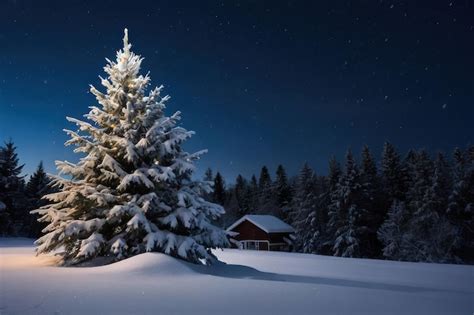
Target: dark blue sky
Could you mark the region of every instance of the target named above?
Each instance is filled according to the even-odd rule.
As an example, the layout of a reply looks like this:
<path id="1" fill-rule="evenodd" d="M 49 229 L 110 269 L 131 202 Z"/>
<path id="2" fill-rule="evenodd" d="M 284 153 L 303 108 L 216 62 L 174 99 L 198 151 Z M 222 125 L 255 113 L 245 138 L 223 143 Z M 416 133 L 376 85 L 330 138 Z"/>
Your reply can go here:
<path id="1" fill-rule="evenodd" d="M 455 147 L 472 143 L 474 132 L 474 5 L 472 1 L 270 1 L 165 1 L 125 1 L 123 5 L 118 1 L 17 1 L 0 2 L 0 141 L 12 137 L 17 145 L 26 173 L 30 173 L 42 159 L 48 170 L 54 172 L 54 159 L 78 160 L 71 148 L 65 148 L 62 128 L 74 128 L 64 120 L 66 115 L 80 118 L 96 100 L 88 92 L 88 84 L 99 85 L 97 75 L 103 75 L 104 57 L 113 58 L 122 44 L 123 28 L 128 26 L 134 51 L 144 56 L 143 71 L 150 71 L 154 85 L 164 84 L 170 97 L 168 115 L 177 110 L 183 111 L 183 126 L 198 133 L 186 146 L 189 151 L 208 147 L 209 153 L 200 164 L 200 173 L 208 166 L 222 171 L 230 182 L 239 173 L 249 176 L 265 164 L 273 171 L 278 163 L 283 163 L 292 175 L 307 160 L 319 173 L 326 173 L 327 160 L 333 153 L 341 159 L 349 145 L 358 153 L 362 144 L 369 144 L 377 157 L 385 140 L 393 142 L 400 150 L 423 147 L 433 152 L 439 150 L 450 151 Z"/>

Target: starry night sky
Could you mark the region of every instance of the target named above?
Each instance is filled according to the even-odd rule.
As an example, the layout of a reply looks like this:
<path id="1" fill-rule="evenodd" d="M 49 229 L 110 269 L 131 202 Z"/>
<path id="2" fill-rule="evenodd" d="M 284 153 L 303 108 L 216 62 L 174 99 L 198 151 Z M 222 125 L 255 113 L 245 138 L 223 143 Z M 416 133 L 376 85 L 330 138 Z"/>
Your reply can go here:
<path id="1" fill-rule="evenodd" d="M 62 146 L 66 138 L 62 128 L 75 128 L 65 120 L 65 115 L 81 118 L 96 101 L 88 91 L 88 84 L 99 86 L 98 75 L 103 75 L 104 57 L 114 58 L 116 50 L 122 47 L 123 28 L 128 27 L 133 51 L 144 56 L 143 71 L 150 71 L 153 85 L 165 84 L 165 92 L 171 95 L 167 113 L 182 110 L 183 126 L 198 133 L 185 146 L 190 151 L 206 148 L 210 151 L 199 164 L 199 176 L 208 165 L 222 172 L 229 182 L 239 173 L 249 176 L 266 163 L 272 171 L 282 162 L 293 175 L 306 160 L 320 173 L 327 173 L 327 160 L 334 154 L 341 160 L 348 146 L 358 153 L 363 144 L 368 144 L 378 157 L 384 141 L 390 140 L 403 152 L 410 148 L 425 148 L 434 153 L 439 150 L 449 151 L 474 141 L 474 2 L 470 1 L 251 1 L 123 1 L 17 1 L 0 1 L 0 142 L 11 137 L 18 147 L 22 164 L 26 163 L 25 172 L 30 174 L 42 159 L 48 171 L 55 172 L 54 160 L 78 160 L 71 147 Z"/>

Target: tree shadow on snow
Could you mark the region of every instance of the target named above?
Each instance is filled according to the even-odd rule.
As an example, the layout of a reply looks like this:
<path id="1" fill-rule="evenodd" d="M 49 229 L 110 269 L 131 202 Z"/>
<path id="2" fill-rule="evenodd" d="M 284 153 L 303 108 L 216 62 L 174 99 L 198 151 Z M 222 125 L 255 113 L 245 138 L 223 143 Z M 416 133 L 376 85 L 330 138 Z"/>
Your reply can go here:
<path id="1" fill-rule="evenodd" d="M 394 291 L 409 293 L 433 291 L 450 291 L 440 289 L 424 287 L 385 283 L 346 279 L 312 276 L 304 276 L 263 272 L 247 266 L 226 264 L 222 262 L 218 262 L 211 266 L 206 266 L 189 264 L 189 267 L 193 270 L 198 273 L 219 277 L 239 279 L 245 279 L 260 280 L 284 282 L 297 283 L 318 284 L 323 285 L 347 287 L 368 289 Z"/>

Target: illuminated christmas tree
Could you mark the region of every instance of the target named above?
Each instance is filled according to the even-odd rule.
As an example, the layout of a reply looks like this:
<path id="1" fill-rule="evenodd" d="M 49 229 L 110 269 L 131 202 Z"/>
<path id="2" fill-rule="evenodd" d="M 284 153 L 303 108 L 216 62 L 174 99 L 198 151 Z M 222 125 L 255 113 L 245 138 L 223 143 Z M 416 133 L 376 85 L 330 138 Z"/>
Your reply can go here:
<path id="1" fill-rule="evenodd" d="M 123 49 L 118 51 L 116 61 L 109 61 L 104 69 L 108 76 L 100 81 L 107 90 L 104 94 L 91 85 L 90 91 L 95 95 L 100 106 L 92 106 L 90 112 L 85 116 L 90 122 L 67 118 L 79 127 L 78 131 L 64 130 L 71 138 L 65 145 L 76 145 L 75 152 L 85 154 L 77 164 L 58 160 L 56 164 L 60 173 L 53 180 L 59 191 L 46 196 L 52 203 L 32 212 L 41 215 L 40 221 L 48 222 L 44 236 L 37 240 L 37 253 L 44 253 L 59 250 L 65 264 L 73 264 L 97 257 L 108 257 L 112 260 L 118 260 L 148 251 L 161 252 L 196 263 L 211 263 L 215 258 L 209 249 L 228 245 L 225 232 L 210 222 L 224 213 L 222 207 L 204 200 L 201 195 L 212 190 L 208 183 L 193 179 L 194 163 L 206 150 L 191 154 L 182 150 L 182 143 L 191 137 L 194 133 L 176 125 L 180 119 L 180 111 L 167 117 L 164 112 L 169 96 L 162 96 L 162 86 L 147 92 L 150 81 L 149 75 L 138 74 L 143 58 L 130 51 L 126 29 Z"/>

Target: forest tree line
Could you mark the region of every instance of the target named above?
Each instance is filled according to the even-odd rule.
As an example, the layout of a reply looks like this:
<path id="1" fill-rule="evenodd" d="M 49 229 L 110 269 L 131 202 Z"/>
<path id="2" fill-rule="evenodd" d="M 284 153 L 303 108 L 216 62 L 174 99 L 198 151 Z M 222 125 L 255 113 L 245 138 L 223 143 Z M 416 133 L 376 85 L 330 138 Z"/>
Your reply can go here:
<path id="1" fill-rule="evenodd" d="M 14 143 L 10 140 L 0 147 L 0 236 L 11 236 L 36 237 L 40 236 L 44 225 L 38 222 L 38 216 L 28 213 L 32 210 L 38 208 L 47 202 L 41 199 L 46 194 L 54 190 L 49 184 L 50 180 L 44 170 L 42 162 L 40 162 L 34 174 L 26 181 L 25 176 L 21 174 L 25 164 L 20 164 Z"/>
<path id="2" fill-rule="evenodd" d="M 349 257 L 380 258 L 395 260 L 452 263 L 474 263 L 474 145 L 464 149 L 455 149 L 449 158 L 440 152 L 433 158 L 424 150 L 411 150 L 402 157 L 391 143 L 385 143 L 381 157 L 378 163 L 367 146 L 363 148 L 359 160 L 348 150 L 342 166 L 333 156 L 329 162 L 327 175 L 318 175 L 308 164 L 304 164 L 297 176 L 289 177 L 281 164 L 277 167 L 274 180 L 266 166 L 262 167 L 258 178 L 254 175 L 248 180 L 239 174 L 233 185 L 226 185 L 223 176 L 208 169 L 203 179 L 214 183 L 214 191 L 204 197 L 225 207 L 226 214 L 219 219 L 218 224 L 225 228 L 245 214 L 268 214 L 275 215 L 293 226 L 296 230 L 295 250 L 299 252 Z M 10 141 L 0 147 L 0 236 L 17 236 L 38 237 L 44 227 L 30 211 L 46 204 L 41 198 L 55 189 L 49 185 L 50 181 L 41 163 L 26 182 L 14 143 Z"/>
<path id="3" fill-rule="evenodd" d="M 268 214 L 275 215 L 293 226 L 296 230 L 296 251 L 300 252 L 348 257 L 379 258 L 395 260 L 451 263 L 474 263 L 474 145 L 464 150 L 456 148 L 449 158 L 440 152 L 433 158 L 424 150 L 410 150 L 402 157 L 392 144 L 385 142 L 379 163 L 366 145 L 363 149 L 358 160 L 349 149 L 342 166 L 333 156 L 329 162 L 327 175 L 318 175 L 308 164 L 304 165 L 296 177 L 288 178 L 283 166 L 279 165 L 276 170 L 275 179 L 271 178 L 268 168 L 263 165 L 258 179 L 254 174 L 249 180 L 238 174 L 234 185 L 226 186 L 222 175 L 218 172 L 214 175 L 210 168 L 205 172 L 205 180 L 214 181 L 214 192 L 207 197 L 211 200 L 224 206 L 226 213 L 220 220 L 221 227 L 226 227 L 245 214 Z"/>

